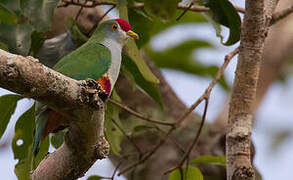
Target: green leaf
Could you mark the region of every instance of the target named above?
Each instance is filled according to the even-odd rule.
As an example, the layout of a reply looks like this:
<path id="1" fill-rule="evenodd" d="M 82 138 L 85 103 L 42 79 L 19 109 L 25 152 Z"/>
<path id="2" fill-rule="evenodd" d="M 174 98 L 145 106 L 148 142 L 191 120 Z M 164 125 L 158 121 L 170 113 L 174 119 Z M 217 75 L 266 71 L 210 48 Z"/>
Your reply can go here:
<path id="1" fill-rule="evenodd" d="M 131 61 L 129 57 L 125 56 L 123 56 L 122 64 L 122 68 L 124 72 L 127 72 L 126 75 L 130 76 L 131 79 L 135 79 L 134 80 L 138 86 L 148 94 L 155 102 L 159 104 L 162 109 L 163 109 L 163 105 L 160 94 L 158 90 L 158 88 L 156 84 L 146 81 L 141 73 L 133 61 Z"/>
<path id="2" fill-rule="evenodd" d="M 148 81 L 152 83 L 158 84 L 159 83 L 159 79 L 154 75 L 145 62 L 140 53 L 140 52 L 137 47 L 134 41 L 134 40 L 129 41 L 125 47 L 126 51 L 127 49 L 127 54 L 130 59 L 135 63 L 138 69 L 146 81 Z"/>
<path id="3" fill-rule="evenodd" d="M 12 11 L 5 6 L 4 4 L 0 3 L 0 23 L 3 22 L 1 23 L 9 24 L 13 24 L 17 23 L 18 19 L 17 15 Z"/>
<path id="4" fill-rule="evenodd" d="M 34 27 L 35 28 L 40 31 L 48 31 L 51 25 L 51 22 L 53 17 L 54 9 L 57 5 L 59 1 L 60 0 L 20 0 L 20 6 L 22 10 L 24 15 L 28 18 L 30 22 Z"/>
<path id="5" fill-rule="evenodd" d="M 22 97 L 18 95 L 14 95 L 10 94 L 9 95 L 5 95 L 0 97 L 0 113 L 1 111 L 0 119 L 0 139 L 5 131 L 8 124 L 13 113 L 14 113 L 18 100 L 20 100 Z"/>
<path id="6" fill-rule="evenodd" d="M 103 178 L 100 176 L 94 175 L 89 177 L 88 176 L 87 180 L 99 180 Z"/>
<path id="7" fill-rule="evenodd" d="M 200 156 L 200 157 L 195 159 L 190 162 L 190 164 L 194 164 L 193 165 L 206 163 L 213 164 L 221 165 L 225 166 L 226 164 L 226 160 L 225 156 L 219 156 L 203 155 L 205 156 Z"/>
<path id="8" fill-rule="evenodd" d="M 115 125 L 112 121 L 113 119 L 121 128 L 122 126 L 122 124 L 119 117 L 120 108 L 110 103 L 107 103 L 107 107 L 105 115 L 105 135 L 110 145 L 111 151 L 115 154 L 119 156 L 121 149 L 120 145 L 123 138 L 123 134 L 122 133 Z M 111 97 L 113 99 L 120 102 L 121 100 L 116 91 L 113 91 Z"/>
<path id="9" fill-rule="evenodd" d="M 131 60 L 133 60 L 144 78 L 146 80 L 153 83 L 157 84 L 159 83 L 159 79 L 154 75 L 145 62 L 134 40 L 132 39 L 130 40 L 129 40 L 125 47 L 124 47 L 127 52 L 127 54 Z M 119 5 L 118 7 L 120 15 L 120 18 L 124 19 L 128 21 L 127 0 L 119 0 Z"/>
<path id="10" fill-rule="evenodd" d="M 20 13 L 19 0 L 1 0 L 1 4 L 2 4 L 12 11 L 14 11 L 17 15 L 18 16 L 19 16 L 21 12 Z"/>
<path id="11" fill-rule="evenodd" d="M 1 42 L 0 43 L 0 49 L 7 51 L 8 51 L 8 46 L 5 44 Z"/>
<path id="12" fill-rule="evenodd" d="M 18 54 L 22 55 L 27 56 L 31 45 L 31 34 L 33 30 L 31 25 L 27 22 L 26 23 L 18 24 L 1 24 L 0 33 L 0 41 L 4 43 L 9 47 L 9 51 L 12 53 Z"/>
<path id="13" fill-rule="evenodd" d="M 14 159 L 18 159 L 18 163 L 15 166 L 15 173 L 19 180 L 20 179 L 24 180 L 28 180 L 30 179 L 30 175 L 32 156 L 32 151 L 33 133 L 32 133 L 35 126 L 34 119 L 35 119 L 34 112 L 34 106 L 32 106 L 29 110 L 24 113 L 18 120 L 15 126 L 15 134 L 12 143 L 12 148 L 14 155 Z M 22 142 L 22 144 L 19 143 Z"/>
<path id="14" fill-rule="evenodd" d="M 45 38 L 43 34 L 37 31 L 33 31 L 31 34 L 31 42 L 30 55 L 35 56 L 36 56 L 36 55 L 42 46 L 45 40 Z"/>
<path id="15" fill-rule="evenodd" d="M 56 149 L 58 148 L 63 144 L 64 140 L 64 136 L 65 134 L 68 130 L 69 129 L 66 129 L 59 131 L 56 133 L 52 134 L 51 139 L 50 138 L 52 146 Z"/>
<path id="16" fill-rule="evenodd" d="M 169 177 L 168 180 L 183 180 L 181 179 L 188 180 L 203 180 L 203 176 L 201 172 L 198 168 L 190 166 L 186 167 L 183 167 L 181 173 L 179 169 L 177 169 L 173 171 L 172 172 Z M 183 174 L 183 178 L 182 176 Z"/>
<path id="17" fill-rule="evenodd" d="M 206 67 L 201 64 L 200 63 L 200 62 L 193 58 L 192 54 L 193 54 L 194 50 L 201 48 L 211 47 L 211 45 L 207 42 L 205 41 L 191 40 L 190 41 L 186 41 L 174 47 L 170 47 L 167 49 L 163 51 L 154 51 L 149 48 L 145 50 L 149 56 L 155 63 L 158 67 L 175 69 L 199 75 L 205 75 L 209 73 L 207 73 L 209 70 L 211 75 L 215 74 L 217 70 L 217 67 L 213 66 Z"/>
<path id="18" fill-rule="evenodd" d="M 149 41 L 151 37 L 169 28 L 174 26 L 179 25 L 190 23 L 199 23 L 206 22 L 206 20 L 201 14 L 192 12 L 188 13 L 187 13 L 182 17 L 180 21 L 176 21 L 176 19 L 182 12 L 182 10 L 177 10 L 175 16 L 165 23 L 162 23 L 160 19 L 155 17 L 150 17 L 145 13 L 144 9 L 139 9 L 135 8 L 135 9 L 130 8 L 128 14 L 129 12 L 129 21 L 135 32 L 139 33 L 140 39 L 135 41 L 139 48 L 140 48 Z M 184 33 L 184 29 L 183 32 L 181 33 Z"/>
<path id="19" fill-rule="evenodd" d="M 221 42 L 225 45 L 232 45 L 239 41 L 240 39 L 241 20 L 239 15 L 236 10 L 232 4 L 232 3 L 227 0 L 216 0 L 218 1 L 212 0 L 202 0 L 205 6 L 210 8 L 212 13 L 212 17 L 214 21 L 229 28 L 230 29 L 230 33 L 228 39 L 225 43 Z M 220 29 L 216 30 L 219 31 L 219 30 Z"/>
<path id="20" fill-rule="evenodd" d="M 159 0 L 161 1 L 155 0 L 144 0 L 144 7 L 147 13 L 148 13 L 153 16 L 160 18 L 163 21 L 167 21 L 171 19 L 176 13 L 178 3 L 182 0 Z"/>
<path id="21" fill-rule="evenodd" d="M 156 27 L 150 19 L 145 15 L 143 11 L 135 9 L 129 9 L 128 13 L 129 15 L 129 22 L 136 33 L 139 34 L 139 39 L 137 40 L 136 41 L 137 46 L 140 48 L 150 40 L 151 36 L 151 30 L 155 27 Z"/>
<path id="22" fill-rule="evenodd" d="M 88 39 L 82 32 L 82 27 L 78 25 L 78 24 L 74 19 L 70 18 L 66 18 L 66 25 L 69 30 L 70 28 L 71 36 L 71 37 L 74 43 L 78 46 L 80 46 L 85 43 Z"/>
<path id="23" fill-rule="evenodd" d="M 153 23 L 156 23 L 153 25 L 152 34 L 154 35 L 176 25 L 180 25 L 194 23 L 194 24 L 198 23 L 202 23 L 207 22 L 206 20 L 200 13 L 188 12 L 179 20 L 181 21 L 176 21 L 176 18 L 182 14 L 182 10 L 177 10 L 176 13 L 176 15 L 170 20 L 166 23 L 163 23 L 158 20 L 159 19 L 153 18 Z M 182 33 L 184 33 L 184 29 L 183 28 Z"/>
<path id="24" fill-rule="evenodd" d="M 210 43 L 203 41 L 194 40 L 190 40 L 188 41 L 182 42 L 182 43 L 178 45 L 173 47 L 169 47 L 169 48 L 163 51 L 154 51 L 149 48 L 146 48 L 145 50 L 149 56 L 151 60 L 153 60 L 158 67 L 165 68 L 173 69 L 201 76 L 209 76 L 213 78 L 216 74 L 218 70 L 218 67 L 214 65 L 207 66 L 202 64 L 199 60 L 196 60 L 193 56 L 194 49 L 195 50 L 201 48 L 211 47 Z M 225 79 L 226 78 L 221 78 L 219 83 L 224 89 L 228 90 L 230 88 L 229 87 Z"/>
<path id="25" fill-rule="evenodd" d="M 47 155 L 49 147 L 49 138 L 48 136 L 41 142 L 39 151 L 37 155 L 34 160 L 33 165 L 34 170 L 38 165 L 44 158 Z"/>
<path id="26" fill-rule="evenodd" d="M 156 128 L 157 127 L 146 125 L 138 125 L 133 128 L 133 132 L 139 132 L 148 130 Z"/>

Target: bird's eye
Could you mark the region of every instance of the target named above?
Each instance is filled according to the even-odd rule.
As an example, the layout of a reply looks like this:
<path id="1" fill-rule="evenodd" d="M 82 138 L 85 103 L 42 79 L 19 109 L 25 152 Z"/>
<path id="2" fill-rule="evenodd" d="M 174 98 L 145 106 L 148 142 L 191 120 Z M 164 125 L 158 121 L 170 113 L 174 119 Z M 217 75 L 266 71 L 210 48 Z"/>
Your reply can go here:
<path id="1" fill-rule="evenodd" d="M 115 31 L 119 28 L 118 27 L 117 24 L 113 24 L 112 26 L 112 30 Z"/>

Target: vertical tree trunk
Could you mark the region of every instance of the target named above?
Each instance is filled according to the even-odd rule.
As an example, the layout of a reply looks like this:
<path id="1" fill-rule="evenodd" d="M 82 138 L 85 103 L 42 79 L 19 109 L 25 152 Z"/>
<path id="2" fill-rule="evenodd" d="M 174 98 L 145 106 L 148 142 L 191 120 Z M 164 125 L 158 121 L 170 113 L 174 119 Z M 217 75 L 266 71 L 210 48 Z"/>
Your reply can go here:
<path id="1" fill-rule="evenodd" d="M 264 0 L 246 0 L 246 11 L 241 32 L 241 39 L 239 55 L 235 79 L 230 102 L 228 124 L 228 130 L 226 138 L 227 175 L 228 180 L 236 179 L 239 180 L 255 180 L 254 171 L 251 162 L 250 146 L 251 144 L 251 128 L 253 116 L 253 103 L 255 99 L 258 79 L 259 75 L 260 63 L 262 58 L 264 43 L 267 31 L 265 17 Z"/>

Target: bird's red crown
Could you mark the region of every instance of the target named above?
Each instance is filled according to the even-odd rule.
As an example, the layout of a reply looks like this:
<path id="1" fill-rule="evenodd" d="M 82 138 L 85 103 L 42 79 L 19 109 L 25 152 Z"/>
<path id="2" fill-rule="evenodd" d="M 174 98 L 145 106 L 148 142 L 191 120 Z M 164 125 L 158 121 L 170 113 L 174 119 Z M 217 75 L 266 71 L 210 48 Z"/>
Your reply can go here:
<path id="1" fill-rule="evenodd" d="M 121 19 L 115 19 L 123 30 L 126 32 L 129 32 L 127 31 L 132 30 L 132 28 L 129 23 L 125 20 Z"/>

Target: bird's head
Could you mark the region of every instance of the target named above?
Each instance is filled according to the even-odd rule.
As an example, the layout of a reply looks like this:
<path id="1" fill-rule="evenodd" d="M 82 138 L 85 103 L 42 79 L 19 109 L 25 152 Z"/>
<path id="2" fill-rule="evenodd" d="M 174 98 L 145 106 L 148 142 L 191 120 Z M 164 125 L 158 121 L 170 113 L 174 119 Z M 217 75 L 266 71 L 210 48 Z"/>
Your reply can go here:
<path id="1" fill-rule="evenodd" d="M 129 23 L 126 21 L 122 19 L 111 19 L 113 20 L 109 20 L 105 21 L 99 25 L 99 29 L 103 32 L 105 37 L 103 38 L 109 38 L 113 39 L 119 43 L 119 44 L 124 45 L 127 41 L 127 39 L 132 38 L 139 39 L 139 36 L 134 32 L 133 32 L 131 27 Z"/>

